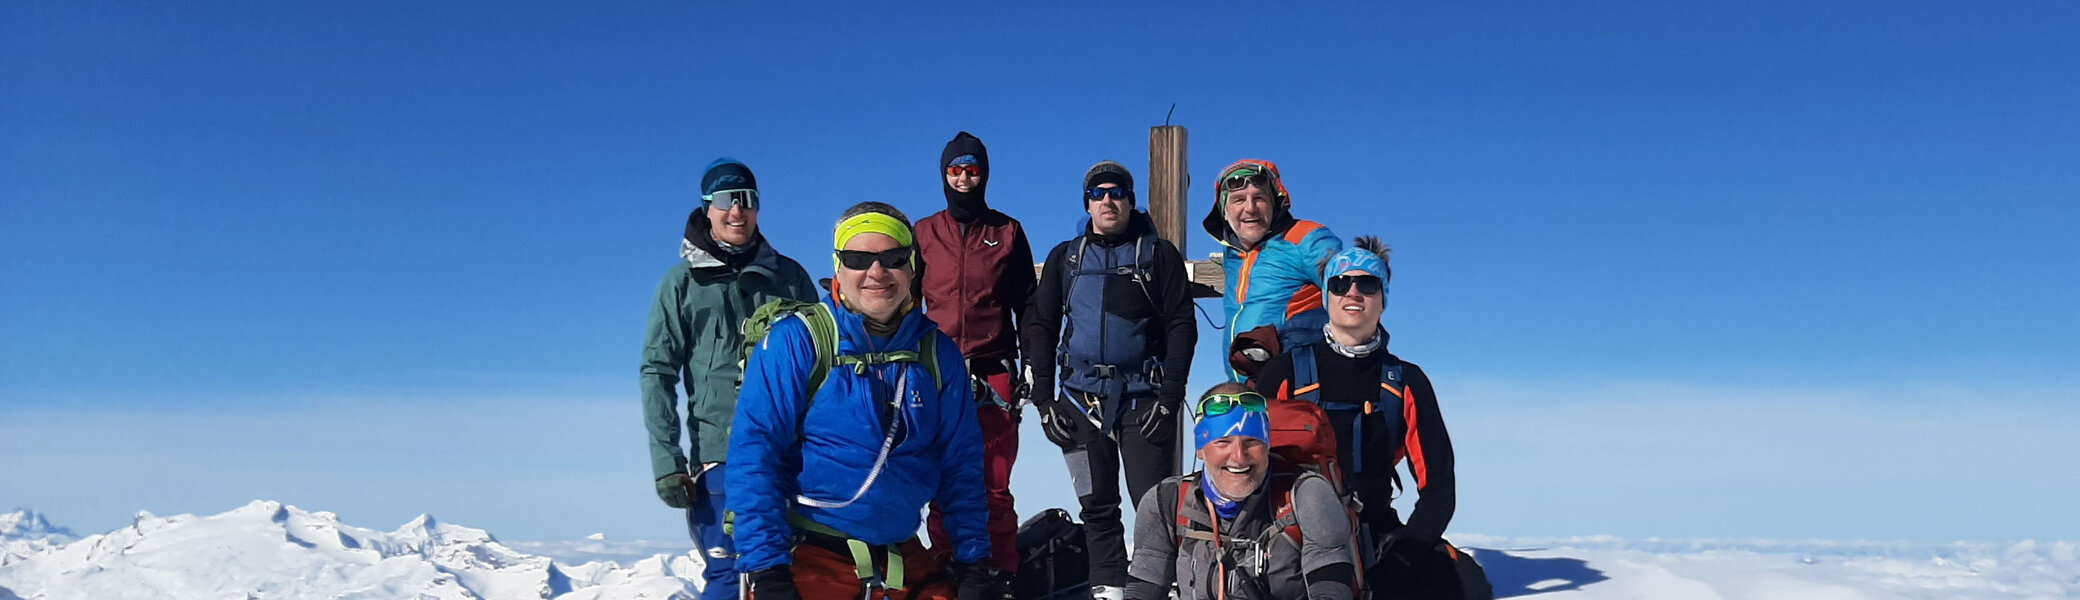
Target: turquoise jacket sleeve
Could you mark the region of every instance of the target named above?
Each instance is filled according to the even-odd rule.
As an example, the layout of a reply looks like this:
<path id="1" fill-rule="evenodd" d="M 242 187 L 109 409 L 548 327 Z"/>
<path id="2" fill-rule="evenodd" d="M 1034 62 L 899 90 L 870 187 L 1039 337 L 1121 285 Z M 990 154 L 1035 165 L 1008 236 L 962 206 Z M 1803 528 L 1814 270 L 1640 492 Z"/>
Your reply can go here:
<path id="1" fill-rule="evenodd" d="M 1344 246 L 1342 240 L 1327 227 L 1319 227 L 1304 236 L 1300 245 L 1301 252 L 1299 258 L 1302 265 L 1310 272 L 1316 272 L 1314 280 L 1318 285 L 1325 279 L 1318 271 L 1322 261 L 1342 250 Z"/>

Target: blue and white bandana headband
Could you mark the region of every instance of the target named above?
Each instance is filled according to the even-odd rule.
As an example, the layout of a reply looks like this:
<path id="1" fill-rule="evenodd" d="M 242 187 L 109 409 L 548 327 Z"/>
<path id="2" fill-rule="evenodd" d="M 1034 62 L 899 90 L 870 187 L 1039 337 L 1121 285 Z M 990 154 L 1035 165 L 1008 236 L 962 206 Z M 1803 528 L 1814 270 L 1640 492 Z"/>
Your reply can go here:
<path id="1" fill-rule="evenodd" d="M 1255 438 L 1267 444 L 1271 443 L 1267 411 L 1236 408 L 1225 414 L 1213 416 L 1200 416 L 1195 423 L 1196 448 L 1202 448 L 1213 440 L 1233 435 L 1242 435 Z"/>
<path id="2" fill-rule="evenodd" d="M 1322 273 L 1322 290 L 1327 290 L 1327 279 L 1340 275 L 1352 270 L 1361 270 L 1380 279 L 1382 285 L 1381 294 L 1384 305 L 1391 277 L 1387 263 L 1371 251 L 1360 248 L 1351 247 L 1332 255 Z M 1333 300 L 1333 296 L 1324 294 L 1324 305 L 1328 306 Z"/>

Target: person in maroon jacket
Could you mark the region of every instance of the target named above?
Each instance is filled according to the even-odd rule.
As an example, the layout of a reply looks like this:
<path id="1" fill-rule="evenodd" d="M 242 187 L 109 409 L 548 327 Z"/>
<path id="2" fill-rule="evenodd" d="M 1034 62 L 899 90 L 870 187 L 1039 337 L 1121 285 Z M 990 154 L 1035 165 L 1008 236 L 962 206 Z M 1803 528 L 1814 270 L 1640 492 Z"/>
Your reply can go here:
<path id="1" fill-rule="evenodd" d="M 974 134 L 959 132 L 943 149 L 939 169 L 947 208 L 917 221 L 917 244 L 925 266 L 920 279 L 927 316 L 959 345 L 977 387 L 978 416 L 985 439 L 985 485 L 990 513 L 988 523 L 995 567 L 1010 575 L 1020 562 L 1016 544 L 1017 519 L 1008 482 L 1018 450 L 1018 413 L 1023 401 L 1020 353 L 1016 311 L 1023 311 L 1036 287 L 1033 255 L 1022 226 L 1017 220 L 986 205 L 985 194 L 990 172 L 986 147 Z M 928 528 L 936 548 L 947 547 L 938 507 L 934 504 Z"/>

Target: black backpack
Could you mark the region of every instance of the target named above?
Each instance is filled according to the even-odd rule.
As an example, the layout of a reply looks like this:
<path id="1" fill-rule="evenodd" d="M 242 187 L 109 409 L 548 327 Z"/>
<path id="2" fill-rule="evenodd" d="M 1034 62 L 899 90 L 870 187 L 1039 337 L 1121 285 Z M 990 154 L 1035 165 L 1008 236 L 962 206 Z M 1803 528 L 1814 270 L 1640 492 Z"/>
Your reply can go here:
<path id="1" fill-rule="evenodd" d="M 1089 588 L 1088 553 L 1083 524 L 1075 523 L 1064 509 L 1050 508 L 1030 517 L 1017 531 L 1017 544 L 1021 558 L 1018 572 L 1012 583 L 1013 597 L 1023 600 L 1087 600 L 1091 597 Z"/>

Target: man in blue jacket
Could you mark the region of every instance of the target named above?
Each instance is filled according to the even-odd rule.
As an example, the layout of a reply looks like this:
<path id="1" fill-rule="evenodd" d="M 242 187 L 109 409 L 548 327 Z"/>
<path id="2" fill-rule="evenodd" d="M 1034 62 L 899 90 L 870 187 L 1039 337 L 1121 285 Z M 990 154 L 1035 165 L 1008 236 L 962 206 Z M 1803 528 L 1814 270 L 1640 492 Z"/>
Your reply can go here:
<path id="1" fill-rule="evenodd" d="M 1320 287 L 1320 263 L 1344 247 L 1340 239 L 1322 224 L 1292 217 L 1290 196 L 1274 163 L 1247 158 L 1227 166 L 1216 179 L 1215 204 L 1203 221 L 1204 229 L 1224 247 L 1223 267 L 1226 274 L 1225 312 L 1228 319 L 1226 346 L 1233 348 L 1237 337 L 1263 326 L 1274 329 L 1283 348 L 1297 348 L 1323 339 L 1322 328 L 1328 320 Z M 1230 364 L 1230 381 L 1244 381 L 1246 376 Z"/>
<path id="2" fill-rule="evenodd" d="M 991 555 L 983 480 L 982 441 L 969 380 L 960 349 L 921 312 L 914 294 L 917 258 L 913 229 L 901 212 L 885 204 L 868 201 L 845 211 L 835 231 L 836 268 L 831 293 L 820 302 L 824 308 L 782 317 L 748 357 L 726 464 L 726 503 L 734 515 L 735 541 L 750 600 L 882 597 L 970 600 L 1001 595 L 1001 573 L 985 564 Z M 915 536 L 926 503 L 938 502 L 953 540 L 953 564 L 943 571 Z"/>

